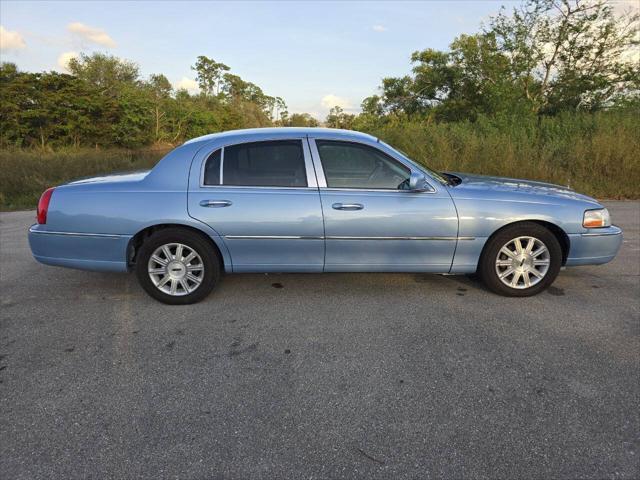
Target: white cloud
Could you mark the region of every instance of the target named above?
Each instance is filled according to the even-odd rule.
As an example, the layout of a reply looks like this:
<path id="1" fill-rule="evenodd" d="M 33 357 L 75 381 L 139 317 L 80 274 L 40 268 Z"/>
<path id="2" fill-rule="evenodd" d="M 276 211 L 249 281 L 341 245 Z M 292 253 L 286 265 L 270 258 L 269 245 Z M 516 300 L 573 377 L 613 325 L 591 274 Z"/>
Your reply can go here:
<path id="1" fill-rule="evenodd" d="M 68 64 L 70 60 L 74 58 L 78 58 L 79 54 L 78 53 L 73 51 L 68 51 L 70 52 L 65 52 L 60 55 L 57 60 L 58 65 L 62 71 L 68 72 Z"/>
<path id="2" fill-rule="evenodd" d="M 174 84 L 174 88 L 177 90 L 183 89 L 187 90 L 190 94 L 197 93 L 199 89 L 198 84 L 195 80 L 186 77 L 182 77 L 180 81 Z"/>
<path id="3" fill-rule="evenodd" d="M 7 30 L 2 26 L 0 26 L 0 50 L 15 50 L 25 48 L 26 44 L 22 36 L 16 31 L 11 31 Z"/>
<path id="4" fill-rule="evenodd" d="M 377 32 L 383 32 L 387 31 L 387 28 L 385 26 L 378 24 L 372 26 L 372 29 Z"/>
<path id="5" fill-rule="evenodd" d="M 91 27 L 79 22 L 69 23 L 67 27 L 68 31 L 76 34 L 86 41 L 111 48 L 116 48 L 116 42 L 102 29 Z"/>
<path id="6" fill-rule="evenodd" d="M 333 94 L 326 94 L 321 100 L 321 104 L 324 108 L 329 109 L 338 106 L 346 110 L 353 108 L 351 102 L 347 99 L 337 96 Z"/>

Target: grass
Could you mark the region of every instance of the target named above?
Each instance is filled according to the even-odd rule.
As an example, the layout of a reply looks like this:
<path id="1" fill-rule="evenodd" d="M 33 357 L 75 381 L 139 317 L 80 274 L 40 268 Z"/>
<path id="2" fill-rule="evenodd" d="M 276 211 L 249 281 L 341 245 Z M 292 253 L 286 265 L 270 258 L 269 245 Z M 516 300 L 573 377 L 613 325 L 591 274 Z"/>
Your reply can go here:
<path id="1" fill-rule="evenodd" d="M 148 169 L 167 153 L 167 149 L 151 149 L 135 150 L 113 149 L 100 150 L 90 149 L 65 149 L 57 151 L 18 150 L 0 150 L 0 209 L 6 210 L 30 209 L 35 207 L 41 194 L 46 188 L 64 183 L 77 178 L 115 172 Z"/>
<path id="2" fill-rule="evenodd" d="M 382 126 L 369 128 L 369 132 L 435 169 L 541 180 L 570 186 L 580 192 L 600 198 L 621 199 L 640 199 L 640 115 L 635 111 L 618 111 L 593 114 L 567 114 L 538 121 L 534 118 L 517 119 L 505 118 L 481 119 L 477 122 L 445 123 L 438 124 L 426 121 L 391 121 Z M 42 190 L 76 178 L 113 172 L 151 168 L 167 151 L 163 149 L 125 150 L 63 149 L 58 151 L 0 150 L 0 210 L 35 208 Z"/>

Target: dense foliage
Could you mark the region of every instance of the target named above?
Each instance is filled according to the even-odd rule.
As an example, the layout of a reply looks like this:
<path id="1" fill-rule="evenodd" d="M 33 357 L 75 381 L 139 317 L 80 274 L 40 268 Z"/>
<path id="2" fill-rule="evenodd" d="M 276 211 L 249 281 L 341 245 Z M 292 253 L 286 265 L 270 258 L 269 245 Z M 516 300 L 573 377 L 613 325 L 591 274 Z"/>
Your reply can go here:
<path id="1" fill-rule="evenodd" d="M 38 147 L 42 148 L 67 146 L 132 147 L 163 143 L 174 144 L 193 137 L 221 130 L 278 125 L 318 125 L 307 114 L 295 114 L 289 117 L 286 105 L 282 98 L 268 96 L 256 85 L 229 72 L 229 67 L 203 56 L 199 56 L 194 67 L 200 88 L 200 94 L 192 95 L 185 90 L 174 91 L 168 79 L 163 74 L 155 74 L 146 79 L 141 79 L 137 65 L 105 54 L 96 53 L 90 56 L 84 55 L 69 62 L 70 74 L 51 72 L 32 73 L 19 71 L 14 64 L 4 63 L 0 68 L 0 87 L 2 91 L 0 102 L 0 146 L 5 147 Z"/>

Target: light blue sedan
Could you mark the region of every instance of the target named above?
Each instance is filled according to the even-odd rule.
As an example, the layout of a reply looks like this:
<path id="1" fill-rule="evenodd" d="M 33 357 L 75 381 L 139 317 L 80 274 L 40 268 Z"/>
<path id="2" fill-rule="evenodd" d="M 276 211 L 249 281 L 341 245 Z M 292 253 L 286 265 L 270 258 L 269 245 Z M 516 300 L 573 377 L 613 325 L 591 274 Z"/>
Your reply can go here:
<path id="1" fill-rule="evenodd" d="M 230 131 L 196 138 L 171 151 L 151 171 L 105 176 L 76 181 L 45 191 L 38 205 L 37 223 L 30 228 L 29 241 L 35 259 L 44 264 L 91 270 L 128 272 L 134 269 L 143 288 L 153 297 L 168 304 L 188 304 L 204 299 L 218 282 L 222 272 L 422 272 L 456 274 L 477 273 L 491 291 L 508 296 L 533 296 L 553 283 L 562 266 L 602 264 L 613 260 L 622 242 L 622 230 L 611 224 L 608 211 L 594 199 L 560 186 L 538 182 L 431 171 L 373 136 L 350 131 L 312 128 L 279 128 Z"/>

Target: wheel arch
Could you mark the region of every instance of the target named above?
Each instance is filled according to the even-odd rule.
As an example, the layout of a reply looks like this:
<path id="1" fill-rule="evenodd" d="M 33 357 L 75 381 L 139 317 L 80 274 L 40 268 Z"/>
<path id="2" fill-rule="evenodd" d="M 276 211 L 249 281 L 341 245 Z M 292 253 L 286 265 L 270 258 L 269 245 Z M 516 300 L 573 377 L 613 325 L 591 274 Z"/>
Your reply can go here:
<path id="1" fill-rule="evenodd" d="M 222 268 L 226 271 L 231 271 L 232 267 L 230 256 L 222 240 L 218 237 L 210 234 L 204 230 L 195 226 L 182 223 L 160 223 L 147 226 L 136 233 L 130 240 L 127 247 L 127 267 L 130 269 L 135 265 L 137 253 L 146 239 L 154 233 L 163 229 L 176 228 L 182 229 L 197 234 L 208 242 L 217 256 L 221 264 Z"/>
<path id="2" fill-rule="evenodd" d="M 480 256 L 478 260 L 479 264 L 493 238 L 505 229 L 517 225 L 527 223 L 535 223 L 549 230 L 556 238 L 561 246 L 562 254 L 562 265 L 564 266 L 568 257 L 570 246 L 570 239 L 566 232 L 562 228 L 555 224 L 547 221 L 535 219 L 528 219 L 508 223 L 502 226 L 491 234 L 485 242 Z"/>

